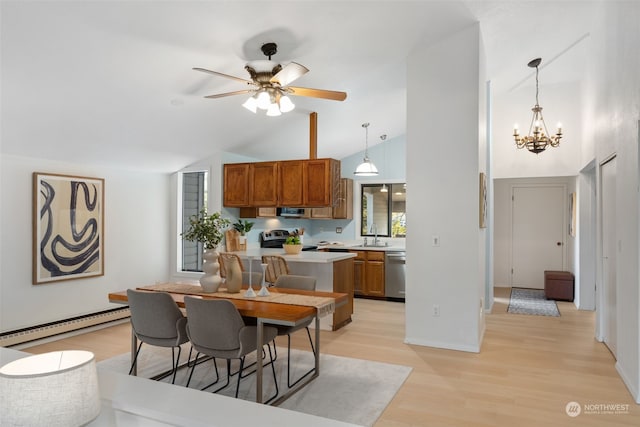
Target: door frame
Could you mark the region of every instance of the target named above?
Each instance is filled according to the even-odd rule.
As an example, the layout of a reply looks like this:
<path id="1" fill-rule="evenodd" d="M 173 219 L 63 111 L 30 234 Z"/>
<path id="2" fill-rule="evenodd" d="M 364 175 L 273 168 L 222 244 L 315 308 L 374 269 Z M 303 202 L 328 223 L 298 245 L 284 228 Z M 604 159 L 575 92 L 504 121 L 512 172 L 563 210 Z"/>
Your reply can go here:
<path id="1" fill-rule="evenodd" d="M 510 185 L 510 192 L 512 199 L 509 214 L 510 225 L 509 232 L 509 265 L 511 272 L 509 275 L 509 285 L 513 288 L 513 263 L 514 259 L 513 236 L 513 226 L 514 222 L 513 209 L 513 197 L 515 188 L 541 188 L 560 187 L 563 191 L 563 219 L 568 217 L 567 183 L 564 183 L 514 183 Z M 562 220 L 562 229 L 562 270 L 566 272 L 567 266 L 567 221 Z"/>
<path id="2" fill-rule="evenodd" d="M 597 261 L 596 266 L 597 270 L 596 275 L 597 279 L 596 292 L 596 318 L 595 337 L 600 342 L 604 342 L 605 336 L 605 332 L 607 329 L 607 316 L 605 300 L 605 293 L 604 262 L 603 255 L 604 251 L 603 244 L 603 218 L 602 187 L 602 166 L 617 158 L 617 153 L 614 152 L 599 162 L 597 170 L 597 213 L 598 217 L 597 222 Z"/>

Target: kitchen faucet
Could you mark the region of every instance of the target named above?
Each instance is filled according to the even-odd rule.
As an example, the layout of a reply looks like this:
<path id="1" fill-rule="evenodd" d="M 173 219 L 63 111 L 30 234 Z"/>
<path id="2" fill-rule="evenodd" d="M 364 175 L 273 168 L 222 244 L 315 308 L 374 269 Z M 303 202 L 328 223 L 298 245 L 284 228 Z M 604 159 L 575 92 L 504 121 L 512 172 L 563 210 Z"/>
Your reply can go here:
<path id="1" fill-rule="evenodd" d="M 372 223 L 370 230 L 371 233 L 374 233 L 374 237 L 373 246 L 377 246 L 379 242 L 378 240 L 377 229 L 377 225 L 374 223 Z"/>

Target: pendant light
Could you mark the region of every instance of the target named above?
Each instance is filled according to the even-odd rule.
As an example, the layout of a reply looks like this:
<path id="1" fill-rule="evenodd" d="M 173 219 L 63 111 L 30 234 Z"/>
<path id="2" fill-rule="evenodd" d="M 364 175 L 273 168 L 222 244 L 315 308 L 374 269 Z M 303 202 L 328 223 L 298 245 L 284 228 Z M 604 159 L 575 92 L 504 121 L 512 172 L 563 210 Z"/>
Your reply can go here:
<path id="1" fill-rule="evenodd" d="M 385 159 L 385 163 L 387 158 L 386 155 L 386 146 L 383 144 L 386 139 L 387 135 L 385 134 L 384 134 L 380 136 L 383 146 L 383 158 Z M 388 193 L 388 188 L 386 185 L 386 183 L 383 183 L 383 185 L 381 189 L 380 190 L 381 193 Z"/>
<path id="2" fill-rule="evenodd" d="M 365 149 L 363 161 L 356 169 L 353 175 L 360 176 L 378 176 L 378 171 L 376 167 L 370 160 L 368 156 L 368 129 L 369 123 L 363 123 L 362 126 L 365 130 Z"/>

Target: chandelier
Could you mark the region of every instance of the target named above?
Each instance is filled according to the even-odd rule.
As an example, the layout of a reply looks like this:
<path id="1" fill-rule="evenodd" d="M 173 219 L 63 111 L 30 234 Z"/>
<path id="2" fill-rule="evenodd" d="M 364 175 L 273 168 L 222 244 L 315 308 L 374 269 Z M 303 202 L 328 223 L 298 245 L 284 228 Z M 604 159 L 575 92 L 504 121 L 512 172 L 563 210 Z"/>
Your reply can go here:
<path id="1" fill-rule="evenodd" d="M 370 160 L 368 156 L 368 129 L 369 123 L 365 123 L 361 125 L 365 130 L 365 149 L 363 161 L 356 169 L 353 175 L 360 176 L 378 176 L 378 171 L 376 167 Z"/>
<path id="2" fill-rule="evenodd" d="M 517 123 L 514 126 L 514 130 L 513 134 L 517 148 L 520 149 L 525 148 L 531 152 L 538 154 L 543 151 L 549 146 L 554 147 L 558 147 L 562 136 L 562 128 L 559 122 L 555 136 L 550 136 L 543 118 L 542 111 L 542 107 L 539 106 L 538 95 L 539 90 L 538 85 L 538 67 L 541 62 L 541 58 L 537 58 L 530 61 L 527 65 L 532 68 L 536 68 L 536 102 L 534 107 L 532 108 L 533 114 L 528 134 L 527 136 L 520 136 Z"/>

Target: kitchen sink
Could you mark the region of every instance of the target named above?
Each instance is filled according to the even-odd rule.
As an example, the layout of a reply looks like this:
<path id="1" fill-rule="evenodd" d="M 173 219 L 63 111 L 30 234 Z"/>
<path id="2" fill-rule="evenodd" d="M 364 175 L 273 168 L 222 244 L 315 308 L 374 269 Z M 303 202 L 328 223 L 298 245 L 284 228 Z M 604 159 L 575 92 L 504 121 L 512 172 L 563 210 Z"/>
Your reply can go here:
<path id="1" fill-rule="evenodd" d="M 353 246 L 354 247 L 360 247 L 367 248 L 372 247 L 370 248 L 379 247 L 387 247 L 389 246 L 388 243 L 380 243 L 376 245 L 372 244 L 365 244 L 367 245 L 362 244 Z"/>

